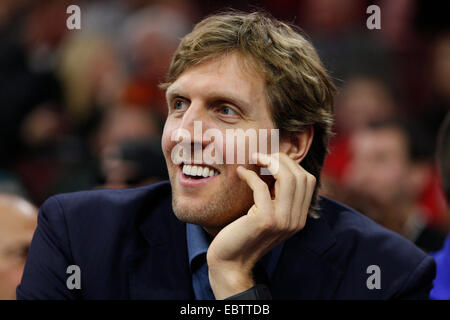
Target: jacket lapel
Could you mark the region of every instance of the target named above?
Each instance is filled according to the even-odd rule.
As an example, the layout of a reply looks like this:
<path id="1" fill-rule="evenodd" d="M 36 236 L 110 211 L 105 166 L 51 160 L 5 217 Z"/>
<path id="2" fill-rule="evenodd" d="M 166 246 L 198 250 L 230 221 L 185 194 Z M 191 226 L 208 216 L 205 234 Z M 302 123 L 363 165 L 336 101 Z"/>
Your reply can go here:
<path id="1" fill-rule="evenodd" d="M 342 275 L 341 270 L 336 270 L 333 263 L 327 257 L 327 251 L 336 241 L 324 217 L 322 216 L 317 219 L 309 217 L 308 218 L 305 228 L 291 238 L 286 241 L 274 275 L 269 284 L 274 299 L 327 299 L 331 298 L 338 285 Z"/>
<path id="2" fill-rule="evenodd" d="M 129 281 L 130 299 L 148 299 L 152 300 L 165 299 L 194 299 L 188 262 L 185 224 L 177 219 L 172 210 L 170 191 L 168 192 L 154 195 L 153 199 L 149 199 L 147 203 L 157 203 L 157 207 L 145 206 L 142 213 L 144 218 L 139 227 L 143 239 L 135 252 L 130 256 L 129 265 Z"/>

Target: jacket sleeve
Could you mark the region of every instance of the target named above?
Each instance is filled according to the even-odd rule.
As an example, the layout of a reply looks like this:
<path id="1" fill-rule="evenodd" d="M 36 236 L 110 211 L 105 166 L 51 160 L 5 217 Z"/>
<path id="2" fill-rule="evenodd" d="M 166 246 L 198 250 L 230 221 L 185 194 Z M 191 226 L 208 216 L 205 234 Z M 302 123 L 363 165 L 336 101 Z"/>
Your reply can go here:
<path id="1" fill-rule="evenodd" d="M 17 288 L 16 292 L 18 300 L 49 300 L 76 299 L 80 290 L 74 289 L 70 290 L 66 283 L 71 274 L 66 273 L 68 267 L 73 264 L 73 260 L 70 248 L 70 243 L 63 209 L 57 198 L 51 197 L 41 206 L 38 216 L 38 225 L 33 237 L 27 258 L 21 282 Z"/>
<path id="2" fill-rule="evenodd" d="M 430 292 L 433 287 L 433 281 L 435 277 L 436 273 L 436 264 L 434 260 L 431 256 L 427 255 L 425 257 L 411 273 L 402 289 L 401 289 L 397 298 L 404 300 L 428 300 Z"/>

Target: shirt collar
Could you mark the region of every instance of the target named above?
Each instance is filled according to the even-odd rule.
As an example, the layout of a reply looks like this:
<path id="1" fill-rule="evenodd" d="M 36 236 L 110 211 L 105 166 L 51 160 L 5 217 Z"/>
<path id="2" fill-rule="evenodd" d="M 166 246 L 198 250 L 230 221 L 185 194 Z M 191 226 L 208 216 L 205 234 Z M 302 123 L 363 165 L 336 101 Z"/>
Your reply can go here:
<path id="1" fill-rule="evenodd" d="M 194 224 L 186 223 L 186 228 L 187 244 L 188 252 L 189 264 L 192 268 L 192 261 L 198 256 L 207 252 L 210 242 L 205 232 L 202 227 Z"/>
<path id="2" fill-rule="evenodd" d="M 210 241 L 202 227 L 194 224 L 186 223 L 186 230 L 189 264 L 192 272 L 192 262 L 198 255 L 206 254 L 210 244 Z M 281 254 L 284 243 L 281 243 L 264 256 L 261 260 L 261 264 L 265 270 L 270 279 L 272 277 L 276 268 L 279 258 Z"/>

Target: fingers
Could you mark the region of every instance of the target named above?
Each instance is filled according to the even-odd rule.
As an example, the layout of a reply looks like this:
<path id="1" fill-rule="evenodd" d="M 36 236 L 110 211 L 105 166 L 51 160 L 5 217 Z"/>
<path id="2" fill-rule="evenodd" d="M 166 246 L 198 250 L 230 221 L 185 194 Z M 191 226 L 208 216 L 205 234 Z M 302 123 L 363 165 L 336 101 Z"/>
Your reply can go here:
<path id="1" fill-rule="evenodd" d="M 272 203 L 271 199 L 270 192 L 267 185 L 254 171 L 246 169 L 240 165 L 237 169 L 238 176 L 247 183 L 252 190 L 255 204 L 257 208 L 262 209 L 272 209 Z"/>
<path id="2" fill-rule="evenodd" d="M 303 210 L 305 210 L 302 214 L 302 218 L 300 222 L 300 226 L 303 228 L 305 225 L 307 217 L 311 203 L 313 194 L 316 186 L 316 178 L 312 175 L 308 173 L 307 174 L 307 184 L 304 201 Z"/>
<path id="3" fill-rule="evenodd" d="M 299 212 L 302 213 L 298 216 L 299 220 L 295 223 L 302 229 L 305 224 L 307 216 L 310 206 L 312 198 L 313 193 L 316 185 L 316 178 L 288 156 L 282 153 L 280 157 L 284 162 L 291 170 L 291 172 L 295 175 L 297 184 L 296 192 L 296 196 L 292 210 L 295 212 Z"/>
<path id="4" fill-rule="evenodd" d="M 276 180 L 275 185 L 275 202 L 277 219 L 281 219 L 279 223 L 282 229 L 291 231 L 295 233 L 303 228 L 305 224 L 316 182 L 315 177 L 302 168 L 300 165 L 283 153 L 272 155 L 268 155 L 256 154 L 254 159 L 258 164 L 267 168 L 272 173 Z"/>
<path id="5" fill-rule="evenodd" d="M 292 202 L 291 213 L 291 229 L 298 231 L 297 229 L 303 219 L 302 218 L 304 211 L 302 206 L 304 205 L 306 185 L 306 176 L 304 170 L 295 162 L 285 154 L 280 154 L 280 161 L 287 167 L 290 174 L 294 177 L 295 185 L 295 191 L 294 198 Z"/>
<path id="6" fill-rule="evenodd" d="M 253 155 L 253 159 L 258 164 L 267 168 L 274 177 L 276 179 L 274 187 L 275 199 L 275 203 L 277 211 L 277 215 L 282 215 L 284 220 L 282 221 L 286 224 L 290 224 L 290 214 L 296 189 L 296 185 L 294 177 L 290 172 L 289 168 L 280 161 L 279 154 L 267 155 L 257 153 Z"/>

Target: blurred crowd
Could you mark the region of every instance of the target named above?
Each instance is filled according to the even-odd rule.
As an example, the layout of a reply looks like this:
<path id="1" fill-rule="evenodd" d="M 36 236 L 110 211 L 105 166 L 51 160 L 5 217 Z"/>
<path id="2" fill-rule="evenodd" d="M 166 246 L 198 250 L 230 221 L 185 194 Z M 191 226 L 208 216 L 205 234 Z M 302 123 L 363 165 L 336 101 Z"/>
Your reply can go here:
<path id="1" fill-rule="evenodd" d="M 168 178 L 160 146 L 160 138 L 167 110 L 163 92 L 157 87 L 164 79 L 171 57 L 181 38 L 192 29 L 193 25 L 207 15 L 226 8 L 247 10 L 263 9 L 278 18 L 299 26 L 313 42 L 340 91 L 335 103 L 336 123 L 329 155 L 324 166 L 321 193 L 350 205 L 381 224 L 401 234 L 429 252 L 439 249 L 450 226 L 447 203 L 442 191 L 440 176 L 434 160 L 436 136 L 441 123 L 450 107 L 450 33 L 444 3 L 421 0 L 263 0 L 259 1 L 141 0 L 0 0 L 0 192 L 14 198 L 0 201 L 0 221 L 7 212 L 18 211 L 12 204 L 24 198 L 30 202 L 24 210 L 31 211 L 52 194 L 104 187 L 127 187 L 147 184 Z M 66 7 L 76 3 L 81 9 L 81 30 L 68 30 Z M 381 30 L 368 30 L 366 8 L 373 3 L 381 8 Z M 27 229 L 31 224 L 24 216 L 35 217 L 27 213 L 15 214 L 23 222 L 24 239 L 28 239 Z M 7 271 L 5 248 L 0 254 L 0 282 Z M 17 259 L 13 261 L 20 269 L 24 260 Z"/>

